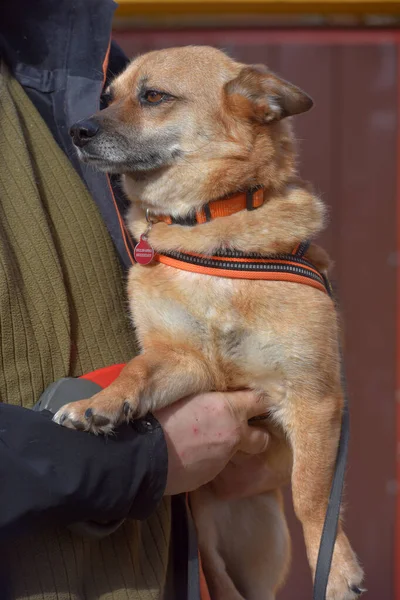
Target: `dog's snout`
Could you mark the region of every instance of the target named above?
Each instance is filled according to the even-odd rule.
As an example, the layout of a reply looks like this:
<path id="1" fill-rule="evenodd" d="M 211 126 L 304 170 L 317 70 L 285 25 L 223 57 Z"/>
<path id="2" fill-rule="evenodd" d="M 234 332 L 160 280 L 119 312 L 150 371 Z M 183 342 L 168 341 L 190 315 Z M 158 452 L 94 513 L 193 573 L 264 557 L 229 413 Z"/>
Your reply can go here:
<path id="1" fill-rule="evenodd" d="M 72 126 L 70 129 L 70 134 L 73 140 L 73 142 L 76 146 L 81 147 L 85 146 L 97 133 L 99 130 L 99 124 L 93 119 L 89 119 L 80 121 Z"/>

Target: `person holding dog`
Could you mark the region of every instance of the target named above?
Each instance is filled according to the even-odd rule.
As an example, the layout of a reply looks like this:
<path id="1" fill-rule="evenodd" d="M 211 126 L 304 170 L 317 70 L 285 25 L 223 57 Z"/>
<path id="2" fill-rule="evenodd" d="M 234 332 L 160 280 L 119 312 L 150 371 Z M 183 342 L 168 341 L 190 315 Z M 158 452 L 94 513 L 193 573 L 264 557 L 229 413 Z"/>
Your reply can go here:
<path id="1" fill-rule="evenodd" d="M 130 360 L 137 350 L 133 333 L 125 313 L 124 272 L 128 266 L 129 242 L 123 237 L 113 202 L 124 208 L 117 181 L 113 181 L 114 200 L 106 176 L 86 168 L 76 159 L 68 133 L 70 124 L 95 111 L 108 78 L 122 70 L 127 62 L 121 51 L 109 41 L 114 3 L 110 0 L 89 0 L 72 6 L 67 2 L 17 0 L 12 6 L 0 7 L 0 207 L 1 213 L 0 254 L 2 269 L 0 288 L 1 357 L 0 396 L 0 539 L 3 556 L 0 586 L 0 599 L 75 600 L 108 598 L 181 600 L 199 598 L 195 541 L 183 494 L 213 480 L 221 496 L 250 495 L 258 472 L 257 454 L 265 450 L 269 437 L 265 429 L 248 425 L 248 419 L 263 413 L 262 402 L 249 391 L 218 395 L 204 394 L 180 402 L 121 429 L 110 440 L 64 429 L 52 422 L 51 401 L 45 405 L 51 410 L 30 411 L 50 384 Z M 65 527 L 79 522 L 88 522 L 86 530 Z M 108 69 L 103 76 L 102 66 L 109 51 Z M 211 403 L 221 407 L 210 415 Z M 230 460 L 241 449 L 241 460 Z M 276 485 L 275 474 L 271 473 L 271 488 Z"/>

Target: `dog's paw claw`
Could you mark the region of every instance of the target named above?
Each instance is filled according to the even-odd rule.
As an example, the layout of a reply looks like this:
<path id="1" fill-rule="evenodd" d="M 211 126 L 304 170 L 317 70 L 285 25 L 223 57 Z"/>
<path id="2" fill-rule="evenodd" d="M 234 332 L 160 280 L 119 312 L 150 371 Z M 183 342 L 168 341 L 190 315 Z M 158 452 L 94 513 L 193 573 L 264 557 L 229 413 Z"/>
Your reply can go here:
<path id="1" fill-rule="evenodd" d="M 123 407 L 123 413 L 125 417 L 126 422 L 129 422 L 133 420 L 137 415 L 137 410 L 138 410 L 136 406 L 133 407 L 131 403 L 129 401 L 125 401 Z"/>
<path id="2" fill-rule="evenodd" d="M 359 596 L 360 596 L 367 591 L 366 589 L 358 587 L 359 586 L 353 585 L 349 587 L 351 591 Z"/>

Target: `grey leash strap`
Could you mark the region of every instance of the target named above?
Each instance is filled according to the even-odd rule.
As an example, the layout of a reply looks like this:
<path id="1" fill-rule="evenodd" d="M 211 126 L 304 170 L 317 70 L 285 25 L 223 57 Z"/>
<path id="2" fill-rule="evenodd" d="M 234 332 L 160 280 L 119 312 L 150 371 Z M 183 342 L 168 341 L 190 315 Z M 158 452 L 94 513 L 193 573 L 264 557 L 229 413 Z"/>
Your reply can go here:
<path id="1" fill-rule="evenodd" d="M 344 400 L 341 424 L 341 429 L 334 473 L 324 525 L 321 538 L 314 582 L 313 596 L 313 600 L 326 600 L 326 592 L 336 538 L 338 526 L 347 459 L 349 440 L 349 408 L 347 388 L 343 355 L 339 339 L 339 348 L 341 371 L 341 382 Z M 327 280 L 327 287 L 333 300 L 334 299 L 332 290 Z"/>
<path id="2" fill-rule="evenodd" d="M 347 458 L 349 435 L 349 415 L 347 399 L 345 396 L 345 403 L 343 411 L 339 444 L 334 476 L 320 544 L 314 583 L 313 600 L 325 600 L 328 581 L 336 538 L 338 525 Z"/>
<path id="3" fill-rule="evenodd" d="M 186 506 L 187 515 L 188 533 L 188 594 L 187 596 L 188 600 L 200 600 L 200 567 L 196 532 L 194 522 L 189 507 Z"/>

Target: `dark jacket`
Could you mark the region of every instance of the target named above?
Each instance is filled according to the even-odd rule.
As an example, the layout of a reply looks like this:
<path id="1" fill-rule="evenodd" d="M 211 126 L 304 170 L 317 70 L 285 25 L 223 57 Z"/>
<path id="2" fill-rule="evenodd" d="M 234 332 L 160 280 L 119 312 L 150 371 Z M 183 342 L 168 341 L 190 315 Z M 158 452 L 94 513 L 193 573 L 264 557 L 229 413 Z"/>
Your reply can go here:
<path id="1" fill-rule="evenodd" d="M 52 414 L 47 411 L 37 412 L 11 405 L 0 404 L 0 518 L 0 541 L 50 521 L 66 525 L 83 521 L 106 522 L 117 521 L 123 518 L 146 519 L 155 508 L 164 492 L 167 469 L 167 453 L 162 429 L 156 420 L 150 416 L 132 424 L 119 427 L 117 434 L 109 438 L 91 435 L 61 427 L 52 421 Z"/>
<path id="2" fill-rule="evenodd" d="M 0 3 L 0 51 L 16 77 L 42 116 L 54 137 L 86 184 L 102 215 L 124 267 L 128 268 L 131 264 L 124 244 L 106 175 L 95 171 L 79 161 L 69 134 L 71 125 L 99 110 L 101 95 L 107 80 L 122 71 L 129 60 L 115 43 L 111 43 L 107 71 L 103 72 L 111 37 L 112 18 L 116 5 L 112 0 L 86 0 L 82 2 L 67 0 L 13 0 L 13 2 Z M 112 182 L 114 194 L 123 213 L 126 204 L 114 178 Z"/>

